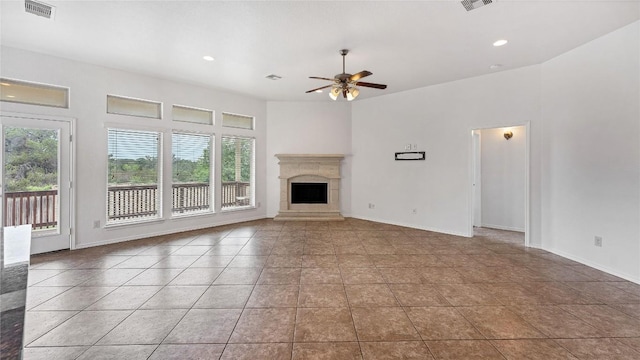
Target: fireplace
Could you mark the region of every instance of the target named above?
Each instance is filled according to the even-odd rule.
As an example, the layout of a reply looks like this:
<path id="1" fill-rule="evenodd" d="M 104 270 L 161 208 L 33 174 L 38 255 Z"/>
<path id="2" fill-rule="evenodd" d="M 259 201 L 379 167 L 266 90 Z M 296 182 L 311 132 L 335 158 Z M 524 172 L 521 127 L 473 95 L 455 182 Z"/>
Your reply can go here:
<path id="1" fill-rule="evenodd" d="M 343 155 L 301 154 L 278 154 L 280 169 L 280 210 L 274 220 L 301 220 L 305 221 L 320 220 L 345 220 L 340 213 L 340 165 Z"/>

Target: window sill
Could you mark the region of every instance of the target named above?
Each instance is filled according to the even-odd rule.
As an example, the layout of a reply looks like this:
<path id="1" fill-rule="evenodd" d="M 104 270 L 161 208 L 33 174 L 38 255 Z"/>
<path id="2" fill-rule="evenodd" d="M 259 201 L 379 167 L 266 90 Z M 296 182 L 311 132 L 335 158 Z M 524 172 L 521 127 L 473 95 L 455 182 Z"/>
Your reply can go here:
<path id="1" fill-rule="evenodd" d="M 257 207 L 252 205 L 248 205 L 248 206 L 237 207 L 233 208 L 223 209 L 219 212 L 223 213 L 231 213 L 240 211 L 251 210 L 256 209 Z"/>
<path id="2" fill-rule="evenodd" d="M 114 223 L 106 224 L 103 228 L 107 230 L 112 230 L 120 228 L 133 226 L 140 225 L 147 225 L 155 223 L 161 223 L 165 222 L 165 219 L 159 218 L 155 218 L 153 219 L 144 220 L 138 221 L 130 221 L 118 223 Z"/>
<path id="3" fill-rule="evenodd" d="M 214 211 L 209 211 L 205 212 L 201 212 L 184 214 L 172 214 L 171 218 L 169 219 L 184 219 L 200 217 L 206 216 L 210 216 L 216 214 Z"/>

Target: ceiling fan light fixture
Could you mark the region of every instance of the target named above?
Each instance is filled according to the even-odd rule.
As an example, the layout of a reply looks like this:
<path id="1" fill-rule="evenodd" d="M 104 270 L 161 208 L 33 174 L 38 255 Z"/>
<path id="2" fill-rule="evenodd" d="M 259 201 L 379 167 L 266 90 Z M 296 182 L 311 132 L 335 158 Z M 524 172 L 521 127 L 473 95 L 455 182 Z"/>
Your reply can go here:
<path id="1" fill-rule="evenodd" d="M 353 101 L 359 94 L 359 89 L 353 87 L 349 89 L 347 93 L 347 100 L 349 101 Z"/>
<path id="2" fill-rule="evenodd" d="M 320 80 L 329 81 L 333 83 L 328 85 L 306 91 L 306 93 L 319 92 L 323 89 L 330 88 L 329 93 L 330 98 L 335 101 L 342 95 L 347 101 L 353 101 L 358 96 L 360 91 L 356 86 L 373 88 L 378 89 L 386 89 L 388 85 L 360 81 L 360 79 L 372 75 L 372 72 L 364 70 L 354 74 L 346 73 L 345 60 L 348 50 L 344 49 L 339 52 L 342 56 L 343 64 L 342 73 L 336 75 L 332 78 L 312 76 L 308 78 Z"/>
<path id="3" fill-rule="evenodd" d="M 341 91 L 340 87 L 334 86 L 331 90 L 329 94 L 329 96 L 332 100 L 336 101 L 339 95 L 340 95 Z"/>

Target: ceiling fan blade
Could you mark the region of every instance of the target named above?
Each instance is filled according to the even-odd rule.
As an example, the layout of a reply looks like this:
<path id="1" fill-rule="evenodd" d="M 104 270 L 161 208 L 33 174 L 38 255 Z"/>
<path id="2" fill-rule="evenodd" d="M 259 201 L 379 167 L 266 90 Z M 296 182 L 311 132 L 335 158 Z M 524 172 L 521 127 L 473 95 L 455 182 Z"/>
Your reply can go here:
<path id="1" fill-rule="evenodd" d="M 305 93 L 309 93 L 314 92 L 318 90 L 320 90 L 331 87 L 332 86 L 334 85 L 328 85 L 326 86 L 325 86 L 314 89 L 306 91 Z"/>
<path id="2" fill-rule="evenodd" d="M 373 75 L 372 74 L 372 72 L 365 70 L 364 70 L 360 72 L 352 75 L 351 76 L 349 79 L 349 81 L 356 81 L 367 76 Z"/>
<path id="3" fill-rule="evenodd" d="M 315 79 L 326 80 L 331 81 L 335 81 L 335 79 L 328 78 L 322 77 L 312 77 L 314 76 L 308 78 Z"/>
<path id="4" fill-rule="evenodd" d="M 343 94 L 343 96 L 346 100 L 347 96 L 347 90 L 348 92 L 347 88 L 343 88 L 342 92 Z"/>
<path id="5" fill-rule="evenodd" d="M 356 82 L 355 85 L 358 86 L 368 87 L 372 88 L 381 89 L 386 89 L 388 85 L 371 83 L 363 82 Z"/>

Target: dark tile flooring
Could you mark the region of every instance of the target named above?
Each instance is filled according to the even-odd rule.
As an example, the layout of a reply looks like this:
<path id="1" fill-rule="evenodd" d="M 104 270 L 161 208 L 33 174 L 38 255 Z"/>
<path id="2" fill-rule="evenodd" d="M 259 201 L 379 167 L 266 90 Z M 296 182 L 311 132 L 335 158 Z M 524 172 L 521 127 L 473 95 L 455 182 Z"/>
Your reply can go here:
<path id="1" fill-rule="evenodd" d="M 429 359 L 640 359 L 640 286 L 544 251 L 524 248 L 522 234 L 482 229 L 471 239 L 353 219 L 342 222 L 292 222 L 256 221 L 69 252 L 65 251 L 33 257 L 29 280 L 26 328 L 26 359 Z"/>

